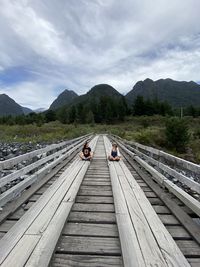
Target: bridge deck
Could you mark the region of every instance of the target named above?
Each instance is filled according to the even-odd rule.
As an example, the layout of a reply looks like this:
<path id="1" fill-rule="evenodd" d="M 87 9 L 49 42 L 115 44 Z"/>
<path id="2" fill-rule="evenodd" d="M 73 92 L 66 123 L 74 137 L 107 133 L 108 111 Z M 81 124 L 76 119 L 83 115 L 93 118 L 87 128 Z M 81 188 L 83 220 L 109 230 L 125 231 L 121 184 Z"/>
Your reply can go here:
<path id="1" fill-rule="evenodd" d="M 0 266 L 7 266 L 67 266 L 71 267 L 118 266 L 135 266 L 139 267 L 148 266 L 190 266 L 185 257 L 163 223 L 170 221 L 169 228 L 171 223 L 179 225 L 178 220 L 174 217 L 169 217 L 169 210 L 164 206 L 158 206 L 159 212 L 163 213 L 162 218 L 158 217 L 147 198 L 156 200 L 158 205 L 161 201 L 153 191 L 148 189 L 144 181 L 139 179 L 135 180 L 133 176 L 123 161 L 108 163 L 107 158 L 111 145 L 107 137 L 100 136 L 93 139 L 91 145 L 95 151 L 94 159 L 90 163 L 82 161 L 77 158 L 60 176 L 56 181 L 52 181 L 51 187 L 44 187 L 31 197 L 31 202 L 36 201 L 35 205 L 30 205 L 25 213 L 21 208 L 11 216 L 11 220 L 0 226 L 9 229 L 11 221 L 19 219 L 0 241 Z M 199 261 L 195 258 L 191 260 L 192 266 L 198 266 Z M 146 193 L 142 192 L 141 187 L 145 187 Z M 192 242 L 188 239 L 188 246 Z M 171 228 L 171 232 L 176 231 Z M 179 235 L 177 230 L 175 235 Z M 186 231 L 183 235 L 188 235 Z"/>
<path id="2" fill-rule="evenodd" d="M 108 166 L 104 147 L 103 138 L 99 138 L 96 148 L 94 158 L 91 163 L 81 185 L 74 204 L 57 246 L 52 262 L 52 266 L 86 266 L 122 266 L 122 261 L 120 243 L 116 221 L 112 190 Z"/>

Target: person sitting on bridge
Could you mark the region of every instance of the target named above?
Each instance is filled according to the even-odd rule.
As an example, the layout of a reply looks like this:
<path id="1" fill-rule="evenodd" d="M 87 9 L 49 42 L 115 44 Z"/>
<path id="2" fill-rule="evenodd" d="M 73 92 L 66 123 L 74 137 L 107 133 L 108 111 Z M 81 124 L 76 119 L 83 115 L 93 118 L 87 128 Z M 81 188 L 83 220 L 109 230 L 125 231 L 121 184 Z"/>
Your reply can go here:
<path id="1" fill-rule="evenodd" d="M 109 160 L 112 161 L 119 161 L 121 157 L 118 147 L 116 143 L 113 143 L 112 146 L 111 153 L 108 157 Z"/>
<path id="2" fill-rule="evenodd" d="M 83 160 L 91 160 L 93 155 L 92 151 L 91 153 L 91 148 L 89 147 L 89 143 L 87 140 L 84 145 L 81 153 L 80 154 L 80 158 Z"/>

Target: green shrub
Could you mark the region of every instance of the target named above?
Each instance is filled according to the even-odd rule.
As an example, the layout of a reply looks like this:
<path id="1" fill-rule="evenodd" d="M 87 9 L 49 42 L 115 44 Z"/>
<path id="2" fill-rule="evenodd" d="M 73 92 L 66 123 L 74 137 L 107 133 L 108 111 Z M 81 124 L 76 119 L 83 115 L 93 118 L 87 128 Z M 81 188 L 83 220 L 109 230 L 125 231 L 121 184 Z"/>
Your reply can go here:
<path id="1" fill-rule="evenodd" d="M 189 143 L 190 139 L 189 129 L 188 124 L 184 119 L 181 119 L 177 117 L 172 117 L 174 118 L 170 118 L 166 123 L 166 127 L 165 131 L 167 144 L 170 148 L 174 148 L 177 152 L 184 152 L 188 143 Z"/>

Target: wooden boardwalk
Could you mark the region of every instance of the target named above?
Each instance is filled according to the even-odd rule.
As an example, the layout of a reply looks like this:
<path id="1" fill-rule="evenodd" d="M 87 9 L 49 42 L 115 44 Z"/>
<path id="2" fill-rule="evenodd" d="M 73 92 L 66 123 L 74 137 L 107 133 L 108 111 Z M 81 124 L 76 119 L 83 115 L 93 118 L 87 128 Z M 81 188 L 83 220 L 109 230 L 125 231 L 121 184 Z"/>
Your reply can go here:
<path id="1" fill-rule="evenodd" d="M 112 190 L 109 169 L 107 163 L 103 140 L 102 136 L 98 141 L 95 152 L 94 158 L 91 163 L 80 187 L 74 204 L 57 246 L 52 262 L 52 266 L 117 266 L 115 267 L 122 266 L 122 261 L 120 243 L 116 221 Z"/>
<path id="2" fill-rule="evenodd" d="M 145 267 L 149 266 L 200 267 L 200 225 L 198 225 L 198 203 L 179 190 L 166 181 L 161 183 L 163 176 L 155 172 L 140 159 L 121 143 L 121 149 L 124 159 L 119 162 L 108 162 L 107 157 L 110 151 L 111 144 L 107 136 L 100 135 L 93 138 L 90 145 L 95 152 L 92 162 L 82 161 L 77 157 L 71 159 L 66 168 L 51 171 L 57 176 L 50 178 L 50 173 L 46 184 L 40 181 L 34 184 L 17 199 L 18 205 L 14 205 L 13 202 L 7 204 L 0 215 L 0 266 L 42 266 L 97 267 L 122 266 Z M 176 194 L 172 195 L 171 186 Z M 73 154 L 76 150 L 72 147 Z"/>

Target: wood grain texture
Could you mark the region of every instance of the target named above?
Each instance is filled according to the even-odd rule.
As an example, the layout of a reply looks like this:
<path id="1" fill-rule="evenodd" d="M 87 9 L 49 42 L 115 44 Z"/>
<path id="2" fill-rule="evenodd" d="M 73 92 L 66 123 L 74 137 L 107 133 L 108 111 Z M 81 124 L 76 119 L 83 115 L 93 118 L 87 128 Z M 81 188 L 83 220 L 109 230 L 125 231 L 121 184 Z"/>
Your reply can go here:
<path id="1" fill-rule="evenodd" d="M 7 220 L 3 222 L 0 226 L 0 232 L 7 232 L 10 228 L 11 230 L 11 228 L 16 222 L 12 220 Z"/>
<path id="2" fill-rule="evenodd" d="M 74 143 L 77 141 L 84 140 L 85 138 L 89 138 L 90 135 L 86 135 L 74 139 L 59 143 L 60 144 L 54 144 L 47 146 L 47 147 L 32 151 L 22 155 L 16 156 L 18 157 L 13 158 L 3 161 L 0 162 L 0 170 L 4 169 L 8 169 L 14 166 L 24 160 L 29 160 L 33 158 L 35 156 L 49 151 L 63 147 L 67 145 L 71 145 L 69 144 Z"/>
<path id="3" fill-rule="evenodd" d="M 35 236 L 30 236 L 24 235 L 14 248 L 9 255 L 1 265 L 1 267 L 10 267 L 14 266 L 19 267 L 25 266 L 24 265 L 28 259 L 31 253 L 32 252 L 39 241 L 40 240 L 40 236 L 34 235 Z"/>
<path id="4" fill-rule="evenodd" d="M 57 192 L 61 188 L 66 181 L 67 179 L 66 178 L 73 176 L 82 165 L 80 164 L 86 164 L 86 162 L 80 162 L 80 160 L 78 160 L 79 164 L 77 166 L 77 160 L 74 160 L 74 161 L 52 186 L 49 187 L 45 193 L 41 196 L 40 200 L 31 207 L 26 213 L 11 229 L 0 241 L 0 263 L 2 263 L 27 230 L 30 226 L 33 227 L 33 223 L 34 221 L 40 213 L 46 206 L 51 198 L 54 197 L 56 191 Z M 34 226 L 37 230 L 36 233 L 39 229 L 41 225 L 43 230 L 49 225 L 50 229 L 52 224 L 50 221 L 50 217 L 44 220 L 41 218 L 42 219 L 40 224 Z M 54 238 L 54 241 L 56 241 L 56 238 Z M 67 188 L 64 188 L 67 190 L 68 186 Z M 58 226 L 59 232 L 60 230 Z M 48 232 L 47 230 L 47 234 L 48 236 Z M 44 238 L 45 240 L 45 236 L 44 234 Z M 54 244 L 52 243 L 52 245 L 56 245 Z M 67 185 L 70 186 L 70 184 Z M 59 238 L 59 236 L 56 237 Z M 41 246 L 42 249 L 42 244 Z"/>
<path id="5" fill-rule="evenodd" d="M 176 239 L 191 239 L 190 235 L 189 234 L 184 228 L 185 227 L 179 226 L 166 226 L 166 228 L 175 240 Z"/>
<path id="6" fill-rule="evenodd" d="M 87 238 L 80 236 L 63 236 L 61 241 L 59 244 L 58 251 L 62 251 L 61 252 L 65 251 L 65 253 L 73 253 L 75 250 L 78 255 L 78 253 L 82 253 L 92 255 L 92 254 L 99 255 L 119 255 L 121 254 L 119 241 L 117 238 L 95 237 L 87 237 Z"/>
<path id="7" fill-rule="evenodd" d="M 110 197 L 106 196 L 108 197 L 92 196 L 77 196 L 76 201 L 78 203 L 91 203 L 106 204 L 113 204 L 113 197 Z"/>
<path id="8" fill-rule="evenodd" d="M 72 255 L 60 254 L 55 256 L 50 266 L 53 267 L 98 267 L 121 267 L 122 265 L 122 261 L 121 257 L 117 256 L 104 256 L 94 255 L 96 256 L 91 255 L 87 255 L 87 257 L 84 255 Z"/>
<path id="9" fill-rule="evenodd" d="M 180 225 L 180 223 L 176 218 L 174 215 L 162 214 L 158 214 L 159 217 L 164 225 Z"/>
<path id="10" fill-rule="evenodd" d="M 139 234 L 138 240 L 145 260 L 145 263 L 154 266 L 189 266 L 187 261 L 176 244 L 159 219 L 149 202 L 148 202 L 144 193 L 139 186 L 128 169 L 122 161 L 120 161 L 119 164 L 115 164 L 116 171 L 118 175 L 122 189 L 126 198 L 127 204 L 129 208 L 130 213 L 132 217 L 133 224 L 137 234 Z M 162 177 L 157 174 L 158 181 L 160 182 Z M 143 231 L 144 235 L 142 235 L 142 225 L 145 226 Z M 143 242 L 145 239 L 150 241 Z"/>
<path id="11" fill-rule="evenodd" d="M 108 196 L 112 197 L 112 191 L 110 190 L 111 191 L 105 190 L 106 191 L 97 188 L 96 190 L 94 189 L 90 190 L 89 188 L 88 190 L 84 189 L 81 188 L 78 193 L 79 196 Z"/>
<path id="12" fill-rule="evenodd" d="M 106 224 L 100 223 L 102 224 L 88 223 L 80 223 L 82 222 L 76 223 L 72 223 L 68 222 L 65 226 L 62 233 L 64 235 L 71 235 L 90 236 L 109 237 L 118 237 L 118 230 L 116 224 Z"/>
<path id="13" fill-rule="evenodd" d="M 132 222 L 130 218 L 126 203 L 125 198 L 121 189 L 117 174 L 113 163 L 109 163 L 109 167 L 112 185 L 113 193 L 115 201 L 115 206 L 117 222 L 119 233 L 122 251 L 124 266 L 131 267 L 131 266 L 140 267 L 146 266 L 140 248 L 135 231 L 132 225 Z M 109 146 L 108 139 L 104 137 L 104 143 L 107 153 L 109 153 Z"/>
<path id="14" fill-rule="evenodd" d="M 200 257 L 198 258 L 187 258 L 188 262 L 190 263 L 191 267 L 199 267 L 200 265 Z"/>
<path id="15" fill-rule="evenodd" d="M 24 203 L 42 186 L 51 179 L 51 185 L 53 182 L 54 178 L 51 178 L 58 173 L 61 168 L 62 168 L 73 158 L 76 151 L 72 153 L 72 155 L 61 163 L 62 164 L 57 165 L 54 169 L 41 180 L 36 183 L 35 183 L 28 189 L 22 192 L 20 198 L 16 199 L 14 202 L 8 203 L 7 204 L 1 212 L 0 215 L 0 222 L 2 222 L 4 220 L 12 213 Z M 58 176 L 60 176 L 59 174 Z"/>
<path id="16" fill-rule="evenodd" d="M 121 161 L 120 164 L 123 169 L 127 179 L 132 188 L 132 190 L 143 212 L 145 217 L 148 222 L 152 232 L 155 238 L 157 243 L 158 243 L 165 260 L 166 260 L 167 265 L 181 266 L 189 266 L 188 262 L 187 261 L 180 250 L 171 236 L 163 225 L 153 209 L 150 204 L 147 200 L 144 194 L 137 183 L 133 178 L 128 168 L 125 168 L 125 164 Z M 162 216 L 171 216 L 169 215 L 159 215 Z"/>
<path id="17" fill-rule="evenodd" d="M 200 257 L 200 248 L 199 246 L 195 241 L 191 240 L 177 240 L 177 244 L 181 250 L 182 252 L 183 250 L 184 255 L 188 257 L 194 256 L 196 257 Z"/>
<path id="18" fill-rule="evenodd" d="M 101 204 L 85 203 L 87 204 L 81 203 L 74 203 L 73 208 L 72 206 L 72 211 L 80 211 L 97 212 L 114 212 L 114 205 L 112 204 Z"/>
<path id="19" fill-rule="evenodd" d="M 128 160 L 130 159 L 126 157 L 126 158 L 129 162 L 131 165 L 150 187 L 159 194 L 160 199 L 161 203 L 165 203 L 165 204 L 170 210 L 179 220 L 186 229 L 196 241 L 200 244 L 200 226 L 198 226 L 186 212 L 188 212 L 188 208 L 187 208 L 185 213 L 185 207 L 182 208 L 179 206 L 180 200 L 172 197 L 170 193 L 166 192 L 157 184 L 153 181 L 149 175 L 136 164 L 133 160 Z M 151 202 L 151 198 L 147 199 Z M 177 199 L 178 200 L 178 204 L 177 201 Z M 190 212 L 191 214 L 191 209 Z"/>

